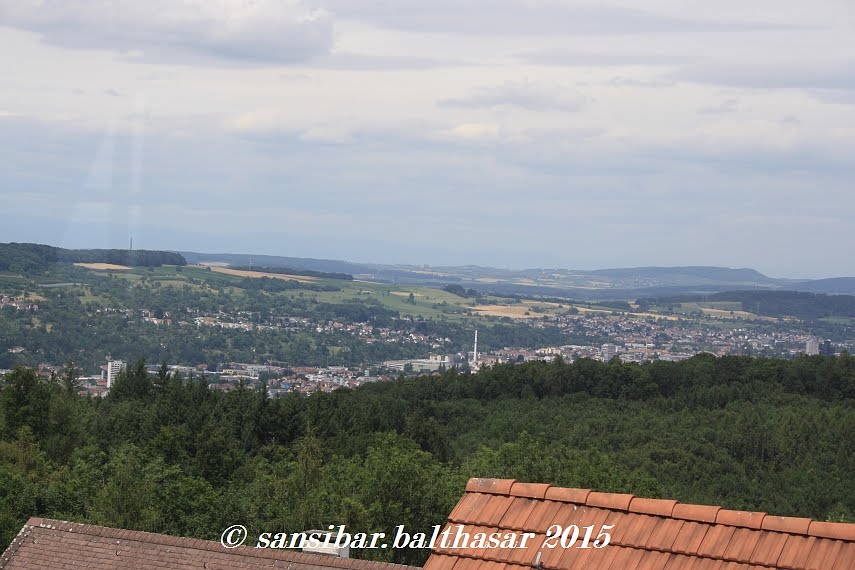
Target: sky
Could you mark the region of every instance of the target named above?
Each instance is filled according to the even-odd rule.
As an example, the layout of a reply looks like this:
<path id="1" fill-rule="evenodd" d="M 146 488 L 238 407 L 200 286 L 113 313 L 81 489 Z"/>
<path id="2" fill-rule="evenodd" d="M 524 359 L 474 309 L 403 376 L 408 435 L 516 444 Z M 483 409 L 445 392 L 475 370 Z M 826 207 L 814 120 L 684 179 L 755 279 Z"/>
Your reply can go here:
<path id="1" fill-rule="evenodd" d="M 0 5 L 0 241 L 38 242 L 69 247 L 127 247 L 132 236 L 135 248 L 266 254 L 386 263 L 580 269 L 639 266 L 708 265 L 754 268 L 775 277 L 855 276 L 855 4 L 849 0 L 623 0 L 587 2 L 531 0 L 5 0 Z"/>

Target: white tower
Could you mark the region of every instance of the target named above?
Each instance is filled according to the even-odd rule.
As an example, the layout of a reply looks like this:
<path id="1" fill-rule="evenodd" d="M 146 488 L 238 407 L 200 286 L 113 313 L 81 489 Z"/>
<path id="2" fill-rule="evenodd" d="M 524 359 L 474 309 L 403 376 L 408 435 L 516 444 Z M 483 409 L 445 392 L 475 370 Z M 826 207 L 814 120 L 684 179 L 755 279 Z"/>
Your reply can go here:
<path id="1" fill-rule="evenodd" d="M 111 388 L 117 376 L 121 371 L 125 369 L 125 363 L 119 359 L 115 361 L 108 361 L 107 366 L 107 389 Z"/>
<path id="2" fill-rule="evenodd" d="M 477 367 L 478 363 L 478 331 L 476 328 L 475 333 L 473 353 L 473 361 L 474 367 Z"/>
<path id="3" fill-rule="evenodd" d="M 808 355 L 819 355 L 819 343 L 818 339 L 814 338 L 810 338 L 806 343 L 806 347 L 805 352 Z"/>

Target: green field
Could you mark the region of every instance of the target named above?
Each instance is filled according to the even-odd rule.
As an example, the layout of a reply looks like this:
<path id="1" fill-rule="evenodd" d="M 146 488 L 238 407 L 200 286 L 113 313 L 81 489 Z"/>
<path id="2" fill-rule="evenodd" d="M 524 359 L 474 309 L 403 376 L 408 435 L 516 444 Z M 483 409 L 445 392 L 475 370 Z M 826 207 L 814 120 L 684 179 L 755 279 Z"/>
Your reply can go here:
<path id="1" fill-rule="evenodd" d="M 855 325 L 855 317 L 826 317 L 819 319 L 819 321 L 830 324 L 837 325 L 850 326 Z"/>
<path id="2" fill-rule="evenodd" d="M 300 288 L 267 294 L 295 298 L 300 298 L 333 304 L 372 301 L 387 309 L 404 315 L 425 319 L 434 319 L 461 322 L 475 320 L 486 323 L 501 321 L 503 317 L 520 318 L 533 318 L 565 314 L 573 305 L 529 299 L 514 299 L 492 296 L 483 296 L 478 299 L 461 297 L 440 289 L 421 286 L 406 286 L 383 283 L 317 278 L 305 285 L 334 288 L 339 290 L 322 291 Z M 247 277 L 222 273 L 195 266 L 164 266 L 155 268 L 133 268 L 108 272 L 92 269 L 87 270 L 96 275 L 125 280 L 140 286 L 151 287 L 189 287 L 197 291 L 218 294 L 220 289 L 234 295 L 245 295 L 245 290 L 236 285 Z M 580 311 L 611 313 L 616 309 L 586 304 L 577 306 Z M 86 291 L 81 300 L 87 303 L 99 302 L 99 298 Z M 413 297 L 413 302 L 408 301 L 411 293 Z"/>

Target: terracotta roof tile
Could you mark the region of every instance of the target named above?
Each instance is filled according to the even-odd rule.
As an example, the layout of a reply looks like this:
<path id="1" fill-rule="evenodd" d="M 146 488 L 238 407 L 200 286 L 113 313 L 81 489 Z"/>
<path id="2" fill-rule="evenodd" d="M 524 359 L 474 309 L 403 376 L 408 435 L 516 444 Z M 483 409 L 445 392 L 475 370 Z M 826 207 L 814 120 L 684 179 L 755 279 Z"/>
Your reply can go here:
<path id="1" fill-rule="evenodd" d="M 722 509 L 716 514 L 716 523 L 755 529 L 761 529 L 763 521 L 767 513 L 753 512 L 746 512 Z"/>
<path id="2" fill-rule="evenodd" d="M 468 522 L 479 525 L 490 526 L 498 526 L 506 514 L 508 510 L 515 502 L 513 498 L 508 496 L 494 495 L 485 495 L 490 498 L 483 507 L 480 512 L 473 514 Z"/>
<path id="3" fill-rule="evenodd" d="M 635 570 L 641 561 L 644 551 L 628 548 L 615 548 L 618 550 L 617 554 L 609 567 L 610 569 L 619 570 Z"/>
<path id="4" fill-rule="evenodd" d="M 464 542 L 456 543 L 460 546 L 454 550 L 460 553 L 479 560 L 491 559 L 496 560 L 495 556 L 491 556 L 499 549 L 495 548 L 490 548 L 487 544 L 477 548 L 475 538 L 480 533 L 490 534 L 496 530 L 492 528 L 479 526 L 473 526 L 467 527 L 465 532 L 469 535 L 468 545 Z M 465 536 L 461 534 L 460 536 Z"/>
<path id="5" fill-rule="evenodd" d="M 537 557 L 537 553 L 541 551 L 542 546 L 545 539 L 545 535 L 541 534 L 532 538 L 527 541 L 527 548 L 518 548 L 513 550 L 507 560 L 509 562 L 525 565 L 532 565 Z"/>
<path id="6" fill-rule="evenodd" d="M 533 499 L 521 498 L 516 498 L 506 512 L 499 525 L 501 528 L 516 529 L 522 529 L 526 521 L 538 505 L 538 501 Z"/>
<path id="7" fill-rule="evenodd" d="M 644 548 L 659 526 L 663 523 L 664 519 L 658 517 L 654 517 L 643 515 L 635 515 L 637 516 L 626 517 L 632 519 L 635 523 L 628 525 L 628 529 L 621 539 L 621 544 L 637 548 Z"/>
<path id="8" fill-rule="evenodd" d="M 812 519 L 806 518 L 782 517 L 777 516 L 767 515 L 762 521 L 761 529 L 776 531 L 794 534 L 803 534 L 807 536 Z"/>
<path id="9" fill-rule="evenodd" d="M 516 482 L 511 486 L 510 494 L 514 496 L 538 499 L 543 499 L 550 486 L 549 484 L 533 483 L 526 483 Z"/>
<path id="10" fill-rule="evenodd" d="M 588 558 L 588 568 L 602 568 L 606 570 L 615 566 L 611 566 L 619 553 L 623 550 L 621 547 L 615 546 L 616 547 L 598 549 L 594 550 Z M 580 568 L 574 568 L 574 570 L 583 570 Z"/>
<path id="11" fill-rule="evenodd" d="M 628 509 L 630 512 L 654 515 L 666 517 L 670 517 L 677 502 L 676 500 L 671 500 L 653 499 L 634 497 L 631 502 Z"/>
<path id="12" fill-rule="evenodd" d="M 721 508 L 716 506 L 696 505 L 683 504 L 679 503 L 673 508 L 672 517 L 674 518 L 700 522 L 715 523 L 717 515 Z"/>
<path id="13" fill-rule="evenodd" d="M 847 542 L 843 544 L 837 558 L 830 570 L 855 570 L 855 542 Z"/>
<path id="14" fill-rule="evenodd" d="M 663 570 L 668 561 L 670 555 L 662 552 L 649 552 L 638 566 L 638 570 Z"/>
<path id="15" fill-rule="evenodd" d="M 556 487 L 550 487 L 547 491 L 545 497 L 547 499 L 565 502 L 585 504 L 588 496 L 592 490 L 588 489 L 562 488 Z"/>
<path id="16" fill-rule="evenodd" d="M 510 494 L 510 490 L 515 482 L 515 480 L 497 479 L 471 478 L 468 482 L 466 488 L 466 492 L 474 492 L 500 494 Z"/>
<path id="17" fill-rule="evenodd" d="M 569 489 L 504 480 L 473 479 L 449 518 L 449 524 L 465 523 L 467 532 L 536 533 L 524 549 L 497 549 L 484 545 L 477 549 L 434 550 L 427 570 L 530 570 L 538 559 L 544 570 L 709 570 L 855 570 L 855 525 L 819 522 L 810 520 L 722 509 L 716 506 L 682 504 L 672 500 L 638 498 L 628 494 L 600 493 L 582 489 Z M 572 533 L 572 525 L 576 525 L 577 539 L 571 548 L 563 548 L 559 541 L 552 540 L 553 548 L 544 547 L 546 533 L 554 524 Z M 588 527 L 592 528 L 590 544 L 600 531 L 607 530 L 612 540 L 603 548 L 581 548 Z M 441 565 L 433 561 L 436 556 Z"/>
<path id="18" fill-rule="evenodd" d="M 852 541 L 855 541 L 855 525 L 851 524 L 837 523 L 828 522 L 812 521 L 809 526 L 808 534 L 812 536 Z"/>
<path id="19" fill-rule="evenodd" d="M 808 556 L 816 541 L 816 537 L 806 537 L 791 535 L 788 539 L 776 564 L 782 568 L 790 570 L 795 570 L 804 569 Z"/>
<path id="20" fill-rule="evenodd" d="M 477 570 L 482 565 L 482 561 L 469 558 L 459 558 L 446 556 L 442 558 L 457 561 L 453 566 L 453 570 Z M 437 567 L 436 570 L 450 570 L 452 566 L 444 566 L 442 567 Z M 426 569 L 431 560 L 429 559 L 425 567 Z"/>
<path id="21" fill-rule="evenodd" d="M 477 520 L 484 508 L 491 499 L 491 495 L 479 493 L 466 493 L 453 510 L 449 517 L 450 522 L 468 523 L 472 523 Z"/>
<path id="22" fill-rule="evenodd" d="M 737 528 L 722 557 L 726 559 L 743 563 L 747 563 L 751 562 L 751 558 L 763 535 L 766 534 L 759 531 L 745 528 Z"/>
<path id="23" fill-rule="evenodd" d="M 694 570 L 693 566 L 698 559 L 696 558 L 691 558 L 687 556 L 678 554 L 671 554 L 668 559 L 663 570 Z"/>
<path id="24" fill-rule="evenodd" d="M 832 567 L 840 554 L 844 543 L 841 541 L 831 540 L 833 541 L 818 541 L 815 545 L 808 559 L 807 570 L 822 570 Z"/>
<path id="25" fill-rule="evenodd" d="M 566 568 L 571 568 L 575 570 L 581 570 L 593 567 L 591 562 L 601 557 L 602 550 L 591 548 L 587 549 L 573 549 L 565 553 L 565 559 L 564 563 Z"/>
<path id="26" fill-rule="evenodd" d="M 695 556 L 709 528 L 709 525 L 688 521 L 684 523 L 671 548 L 673 552 Z"/>
<path id="27" fill-rule="evenodd" d="M 782 533 L 772 532 L 763 532 L 761 535 L 755 548 L 748 562 L 769 566 L 775 566 L 780 557 L 790 535 Z"/>
<path id="28" fill-rule="evenodd" d="M 603 523 L 612 526 L 609 532 L 611 537 L 611 542 L 615 544 L 623 544 L 624 535 L 629 531 L 633 519 L 628 518 L 628 514 L 620 511 L 610 511 L 602 508 L 598 511 L 603 512 L 607 515 Z M 586 521 L 589 517 L 585 517 Z"/>
<path id="29" fill-rule="evenodd" d="M 567 507 L 563 503 L 556 501 L 538 501 L 521 528 L 525 531 L 542 531 L 548 528 L 557 514 L 561 509 Z"/>
<path id="30" fill-rule="evenodd" d="M 671 551 L 674 544 L 685 522 L 680 520 L 672 519 L 663 519 L 662 524 L 654 530 L 649 539 L 646 548 L 654 550 Z"/>
<path id="31" fill-rule="evenodd" d="M 734 527 L 722 525 L 714 525 L 709 527 L 703 541 L 698 548 L 697 554 L 701 556 L 719 559 L 723 559 L 724 554 L 737 529 Z"/>
<path id="32" fill-rule="evenodd" d="M 621 494 L 605 493 L 591 492 L 588 496 L 586 504 L 590 506 L 601 507 L 618 510 L 628 510 L 634 495 L 628 494 Z"/>

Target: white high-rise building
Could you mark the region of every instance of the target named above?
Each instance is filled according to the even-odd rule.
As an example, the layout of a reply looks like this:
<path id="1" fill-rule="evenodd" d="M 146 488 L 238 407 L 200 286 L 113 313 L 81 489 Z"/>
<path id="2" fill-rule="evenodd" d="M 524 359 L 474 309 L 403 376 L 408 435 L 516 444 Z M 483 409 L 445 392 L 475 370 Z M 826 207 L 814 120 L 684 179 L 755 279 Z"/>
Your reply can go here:
<path id="1" fill-rule="evenodd" d="M 124 361 L 118 360 L 108 361 L 107 366 L 107 389 L 111 388 L 112 385 L 115 380 L 116 376 L 126 367 Z"/>
<path id="2" fill-rule="evenodd" d="M 608 362 L 612 360 L 618 353 L 618 347 L 613 344 L 603 344 L 601 348 L 602 357 L 604 362 Z"/>
<path id="3" fill-rule="evenodd" d="M 819 341 L 815 338 L 810 338 L 806 343 L 805 353 L 808 355 L 819 355 Z"/>

